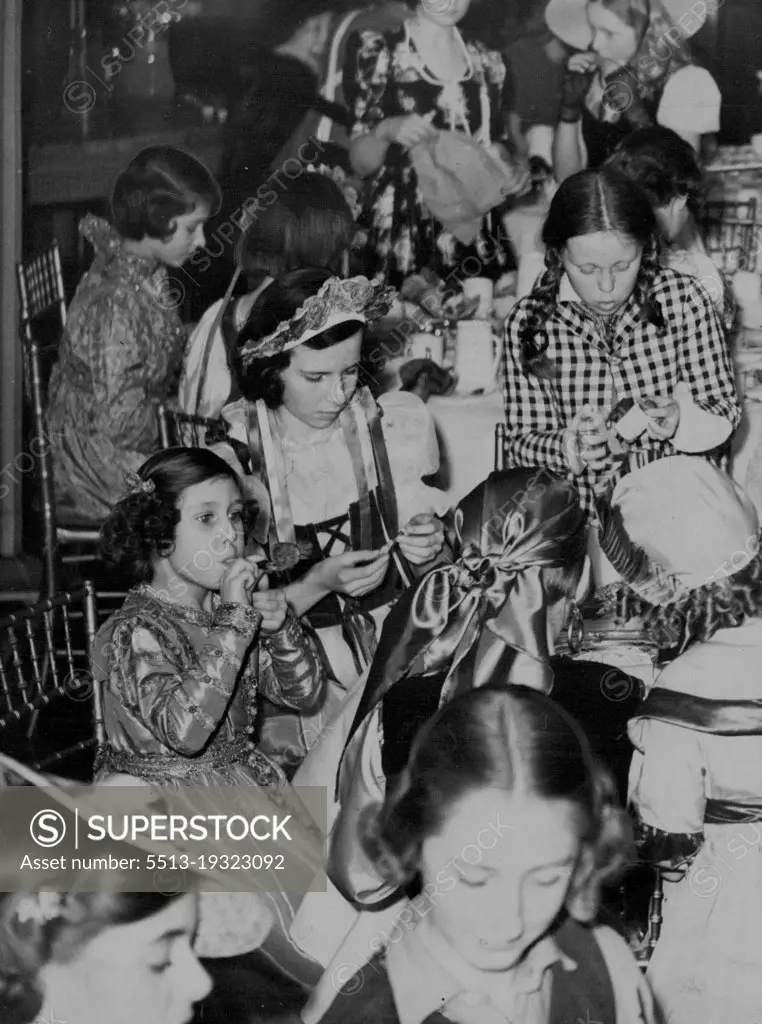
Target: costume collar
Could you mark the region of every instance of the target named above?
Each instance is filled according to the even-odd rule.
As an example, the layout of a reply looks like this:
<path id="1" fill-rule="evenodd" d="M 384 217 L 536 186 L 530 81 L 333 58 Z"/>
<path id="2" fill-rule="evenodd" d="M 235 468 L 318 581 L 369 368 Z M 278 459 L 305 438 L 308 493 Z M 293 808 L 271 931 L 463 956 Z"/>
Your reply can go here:
<path id="1" fill-rule="evenodd" d="M 565 970 L 575 970 L 578 964 L 563 953 L 553 937 L 547 936 L 534 945 L 518 968 L 513 972 L 510 983 L 496 974 L 478 971 L 465 962 L 460 956 L 425 919 L 418 917 L 411 928 L 404 932 L 399 942 L 389 945 L 386 956 L 389 979 L 401 1024 L 422 1024 L 432 1014 L 443 1011 L 448 1003 L 458 998 L 476 994 L 486 996 L 503 1015 L 512 1014 L 515 996 L 534 994 L 541 989 L 548 970 L 559 961 Z"/>
<path id="2" fill-rule="evenodd" d="M 145 257 L 124 251 L 124 240 L 105 219 L 89 214 L 80 221 L 79 232 L 93 247 L 96 259 L 103 267 L 116 268 L 137 283 L 152 277 L 158 272 L 164 273 L 164 268 L 158 259 Z"/>

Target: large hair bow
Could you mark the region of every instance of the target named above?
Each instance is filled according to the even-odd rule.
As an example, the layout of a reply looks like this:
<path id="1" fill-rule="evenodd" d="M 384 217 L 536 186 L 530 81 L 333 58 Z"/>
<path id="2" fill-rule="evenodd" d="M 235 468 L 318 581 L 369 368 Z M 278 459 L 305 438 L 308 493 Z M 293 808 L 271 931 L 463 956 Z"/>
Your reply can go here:
<path id="1" fill-rule="evenodd" d="M 453 548 L 459 555 L 453 564 L 436 567 L 402 595 L 387 618 L 349 738 L 392 686 L 406 677 L 446 673 L 440 704 L 464 691 L 507 676 L 519 651 L 546 667 L 550 686 L 546 591 L 543 570 L 563 565 L 582 557 L 586 546 L 586 525 L 575 488 L 544 470 L 515 469 L 491 475 L 461 502 L 455 514 Z"/>

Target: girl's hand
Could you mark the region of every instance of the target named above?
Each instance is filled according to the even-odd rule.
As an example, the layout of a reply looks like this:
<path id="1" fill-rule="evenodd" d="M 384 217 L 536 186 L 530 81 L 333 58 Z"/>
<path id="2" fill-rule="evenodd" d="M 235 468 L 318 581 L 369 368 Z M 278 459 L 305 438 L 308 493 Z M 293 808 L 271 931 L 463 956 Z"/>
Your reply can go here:
<path id="1" fill-rule="evenodd" d="M 567 63 L 567 69 L 571 72 L 583 75 L 591 74 L 597 70 L 601 63 L 601 58 L 594 51 L 588 51 L 571 55 Z"/>
<path id="2" fill-rule="evenodd" d="M 670 398 L 661 398 L 656 397 L 643 400 L 640 404 L 643 411 L 649 420 L 647 431 L 650 437 L 659 440 L 669 440 L 674 437 L 680 423 L 680 408 L 677 402 Z"/>
<path id="3" fill-rule="evenodd" d="M 562 97 L 559 118 L 561 122 L 570 123 L 576 123 L 582 116 L 585 100 L 598 65 L 598 57 L 592 53 L 574 54 L 569 60 L 564 75 L 562 85 Z"/>
<path id="4" fill-rule="evenodd" d="M 261 630 L 266 633 L 274 633 L 281 629 L 285 622 L 288 610 L 287 600 L 284 592 L 278 589 L 270 590 L 267 576 L 262 576 L 257 585 L 257 589 L 250 595 L 251 607 L 262 614 Z"/>
<path id="5" fill-rule="evenodd" d="M 388 569 L 390 556 L 388 550 L 350 552 L 329 557 L 317 565 L 314 570 L 321 585 L 329 591 L 353 597 L 361 596 L 372 591 L 382 583 Z"/>
<path id="6" fill-rule="evenodd" d="M 235 603 L 247 606 L 251 606 L 251 592 L 255 589 L 260 575 L 255 563 L 247 559 L 239 558 L 233 561 L 222 576 L 220 583 L 220 597 L 223 602 Z"/>
<path id="7" fill-rule="evenodd" d="M 595 472 L 604 472 L 611 467 L 611 455 L 609 443 L 609 435 L 602 413 L 589 407 L 585 407 L 576 415 L 564 434 L 564 446 L 569 468 L 575 475 L 579 475 L 586 467 Z"/>
<path id="8" fill-rule="evenodd" d="M 378 137 L 383 141 L 389 143 L 397 143 L 408 149 L 425 140 L 433 140 L 438 135 L 437 131 L 426 118 L 416 114 L 411 115 L 391 117 L 381 121 L 376 130 Z"/>
<path id="9" fill-rule="evenodd" d="M 422 565 L 432 560 L 441 552 L 444 542 L 444 527 L 440 520 L 430 513 L 421 513 L 412 517 L 398 538 L 398 544 L 401 551 L 408 561 L 415 565 Z"/>

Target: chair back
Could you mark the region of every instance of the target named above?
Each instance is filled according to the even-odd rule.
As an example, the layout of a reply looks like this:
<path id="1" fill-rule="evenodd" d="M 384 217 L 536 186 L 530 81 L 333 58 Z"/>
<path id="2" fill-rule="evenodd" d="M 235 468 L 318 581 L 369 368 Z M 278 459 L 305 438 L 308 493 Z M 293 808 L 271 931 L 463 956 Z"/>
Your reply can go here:
<path id="1" fill-rule="evenodd" d="M 24 341 L 28 343 L 32 341 L 33 325 L 42 317 L 52 312 L 57 312 L 60 322 L 59 327 L 61 332 L 66 324 L 67 316 L 59 247 L 55 240 L 49 248 L 39 253 L 28 260 L 17 265 L 17 277 L 20 301 L 20 311 Z"/>
<path id="2" fill-rule="evenodd" d="M 73 778 L 92 779 L 95 749 L 105 740 L 102 694 L 91 673 L 91 661 L 98 619 L 93 584 L 87 581 L 74 591 L 61 593 L 0 621 L 0 740 L 4 749 L 19 761 L 39 770 L 53 764 Z"/>
<path id="3" fill-rule="evenodd" d="M 708 254 L 722 271 L 731 275 L 739 271 L 755 271 L 757 266 L 759 236 L 761 227 L 757 221 L 757 199 L 752 198 L 738 202 L 712 201 L 705 202 L 696 219 Z"/>
<path id="4" fill-rule="evenodd" d="M 59 556 L 55 509 L 55 498 L 51 442 L 48 434 L 45 411 L 46 402 L 43 381 L 42 356 L 40 344 L 32 336 L 27 345 L 27 363 L 30 375 L 29 388 L 33 413 L 34 436 L 29 446 L 37 462 L 43 525 L 43 565 L 47 595 L 51 599 L 55 593 L 58 575 Z"/>
<path id="5" fill-rule="evenodd" d="M 227 425 L 223 417 L 209 418 L 176 410 L 163 403 L 158 406 L 157 413 L 160 445 L 164 449 L 175 446 L 194 447 L 206 447 L 207 433 L 211 431 L 218 437 L 227 433 Z"/>

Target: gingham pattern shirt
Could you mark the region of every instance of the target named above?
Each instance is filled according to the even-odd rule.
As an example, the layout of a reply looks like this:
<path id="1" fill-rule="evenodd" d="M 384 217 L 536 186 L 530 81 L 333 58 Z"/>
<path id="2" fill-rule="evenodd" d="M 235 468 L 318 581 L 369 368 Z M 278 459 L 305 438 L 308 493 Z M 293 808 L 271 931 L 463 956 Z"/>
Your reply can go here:
<path id="1" fill-rule="evenodd" d="M 527 375 L 521 367 L 519 333 L 530 311 L 529 299 L 519 300 L 506 320 L 504 342 L 504 398 L 506 417 L 505 465 L 547 468 L 565 477 L 570 472 L 563 450 L 563 431 L 585 404 L 607 413 L 624 398 L 670 397 L 681 380 L 689 385 L 694 402 L 705 411 L 726 418 L 735 429 L 740 419 L 741 411 L 723 328 L 710 295 L 695 279 L 664 268 L 656 275 L 651 300 L 661 309 L 665 329 L 641 321 L 637 302 L 631 297 L 614 319 L 610 345 L 603 334 L 602 320 L 584 309 L 567 277 L 563 279 L 556 308 L 543 328 L 548 342 L 547 355 L 557 367 L 557 377 L 552 382 Z M 644 433 L 630 445 L 629 467 L 633 468 L 678 453 L 671 441 L 654 440 Z M 574 481 L 579 490 L 583 506 L 590 513 L 594 502 L 592 471 L 587 468 Z"/>

